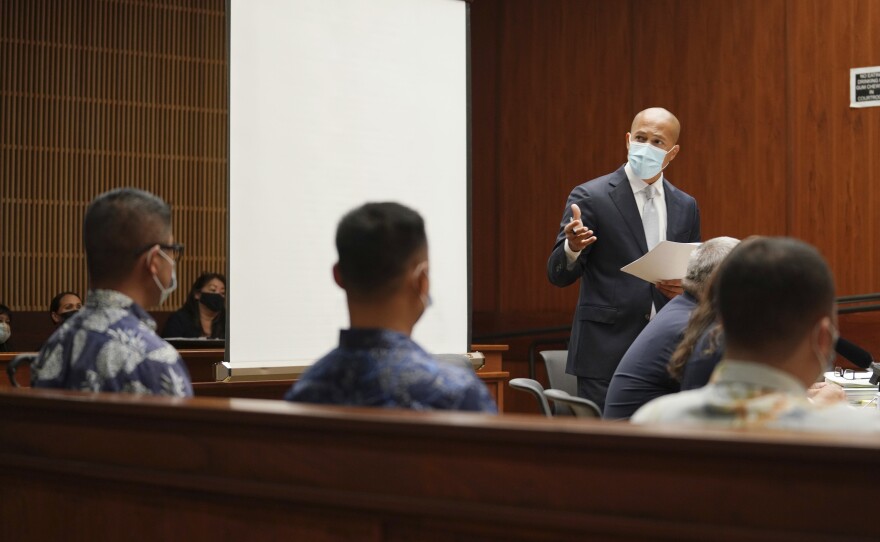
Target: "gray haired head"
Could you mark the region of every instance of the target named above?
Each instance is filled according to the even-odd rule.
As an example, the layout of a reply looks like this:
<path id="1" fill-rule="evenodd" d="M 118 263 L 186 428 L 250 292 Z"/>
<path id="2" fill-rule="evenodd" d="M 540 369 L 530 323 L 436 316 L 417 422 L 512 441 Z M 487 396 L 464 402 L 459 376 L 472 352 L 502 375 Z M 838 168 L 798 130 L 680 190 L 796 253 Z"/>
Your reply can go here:
<path id="1" fill-rule="evenodd" d="M 704 242 L 691 253 L 688 264 L 686 275 L 682 282 L 683 289 L 693 296 L 699 298 L 703 293 L 705 286 L 713 272 L 729 253 L 741 241 L 731 237 L 717 237 Z"/>

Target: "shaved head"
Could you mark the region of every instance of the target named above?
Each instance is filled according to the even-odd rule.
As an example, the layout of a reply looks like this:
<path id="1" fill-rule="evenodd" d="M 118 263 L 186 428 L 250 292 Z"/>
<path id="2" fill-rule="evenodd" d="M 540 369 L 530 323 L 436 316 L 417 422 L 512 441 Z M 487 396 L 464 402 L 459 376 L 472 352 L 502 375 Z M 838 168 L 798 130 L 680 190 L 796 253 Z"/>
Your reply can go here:
<path id="1" fill-rule="evenodd" d="M 679 120 L 670 112 L 663 108 L 657 107 L 653 107 L 644 110 L 638 113 L 633 120 L 631 127 L 631 133 L 635 134 L 640 130 L 646 127 L 652 127 L 667 134 L 670 141 L 667 141 L 669 148 L 677 143 L 681 129 Z"/>

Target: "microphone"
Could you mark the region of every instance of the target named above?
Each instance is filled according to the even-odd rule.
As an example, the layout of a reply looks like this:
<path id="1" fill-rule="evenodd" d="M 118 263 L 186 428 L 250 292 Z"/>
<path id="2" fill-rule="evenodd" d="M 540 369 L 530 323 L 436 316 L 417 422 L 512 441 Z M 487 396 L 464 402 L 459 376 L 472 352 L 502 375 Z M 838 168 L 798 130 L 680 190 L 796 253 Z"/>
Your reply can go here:
<path id="1" fill-rule="evenodd" d="M 872 355 L 867 351 L 842 337 L 838 339 L 835 349 L 838 354 L 863 370 L 868 370 L 874 361 Z"/>

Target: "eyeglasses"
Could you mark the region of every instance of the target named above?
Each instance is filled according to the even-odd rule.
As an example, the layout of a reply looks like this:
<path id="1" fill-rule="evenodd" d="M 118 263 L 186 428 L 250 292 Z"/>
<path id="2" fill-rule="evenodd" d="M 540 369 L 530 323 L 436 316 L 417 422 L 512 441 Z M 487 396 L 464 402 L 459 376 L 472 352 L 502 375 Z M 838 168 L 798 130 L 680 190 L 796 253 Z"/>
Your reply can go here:
<path id="1" fill-rule="evenodd" d="M 840 367 L 835 367 L 833 372 L 837 376 L 846 379 L 855 380 L 856 376 L 855 375 L 856 371 L 852 369 L 844 369 Z"/>
<path id="2" fill-rule="evenodd" d="M 157 246 L 176 263 L 179 261 L 183 254 L 185 247 L 183 244 L 176 243 L 172 244 L 152 243 L 135 252 L 135 256 L 139 256 L 154 247 Z"/>

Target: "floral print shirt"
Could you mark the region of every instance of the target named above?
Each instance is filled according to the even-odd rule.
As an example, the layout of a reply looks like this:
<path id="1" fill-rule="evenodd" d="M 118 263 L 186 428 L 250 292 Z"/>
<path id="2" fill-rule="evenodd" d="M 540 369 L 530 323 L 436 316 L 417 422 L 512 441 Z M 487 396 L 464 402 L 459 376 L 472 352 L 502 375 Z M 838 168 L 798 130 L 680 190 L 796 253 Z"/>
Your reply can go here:
<path id="1" fill-rule="evenodd" d="M 185 397 L 193 394 L 188 371 L 176 349 L 155 333 L 156 324 L 147 312 L 126 295 L 114 290 L 95 290 L 89 292 L 85 306 L 56 330 L 41 350 L 31 369 L 33 387 L 58 388 L 97 392 L 120 392 Z"/>
<path id="2" fill-rule="evenodd" d="M 495 413 L 497 408 L 486 387 L 472 370 L 446 363 L 437 361 L 407 336 L 393 331 L 380 329 L 351 329 L 340 331 L 340 345 L 314 364 L 288 392 L 284 398 L 290 401 L 359 406 L 393 407 L 420 410 L 434 409 L 479 411 Z"/>
<path id="3" fill-rule="evenodd" d="M 809 431 L 880 432 L 880 413 L 874 408 L 857 408 L 844 403 L 818 404 L 810 401 L 802 384 L 789 374 L 762 363 L 733 360 L 725 360 L 718 365 L 707 386 L 662 397 L 649 402 L 637 411 L 631 420 L 634 423 L 651 423 L 656 422 L 736 428 L 765 428 Z"/>

